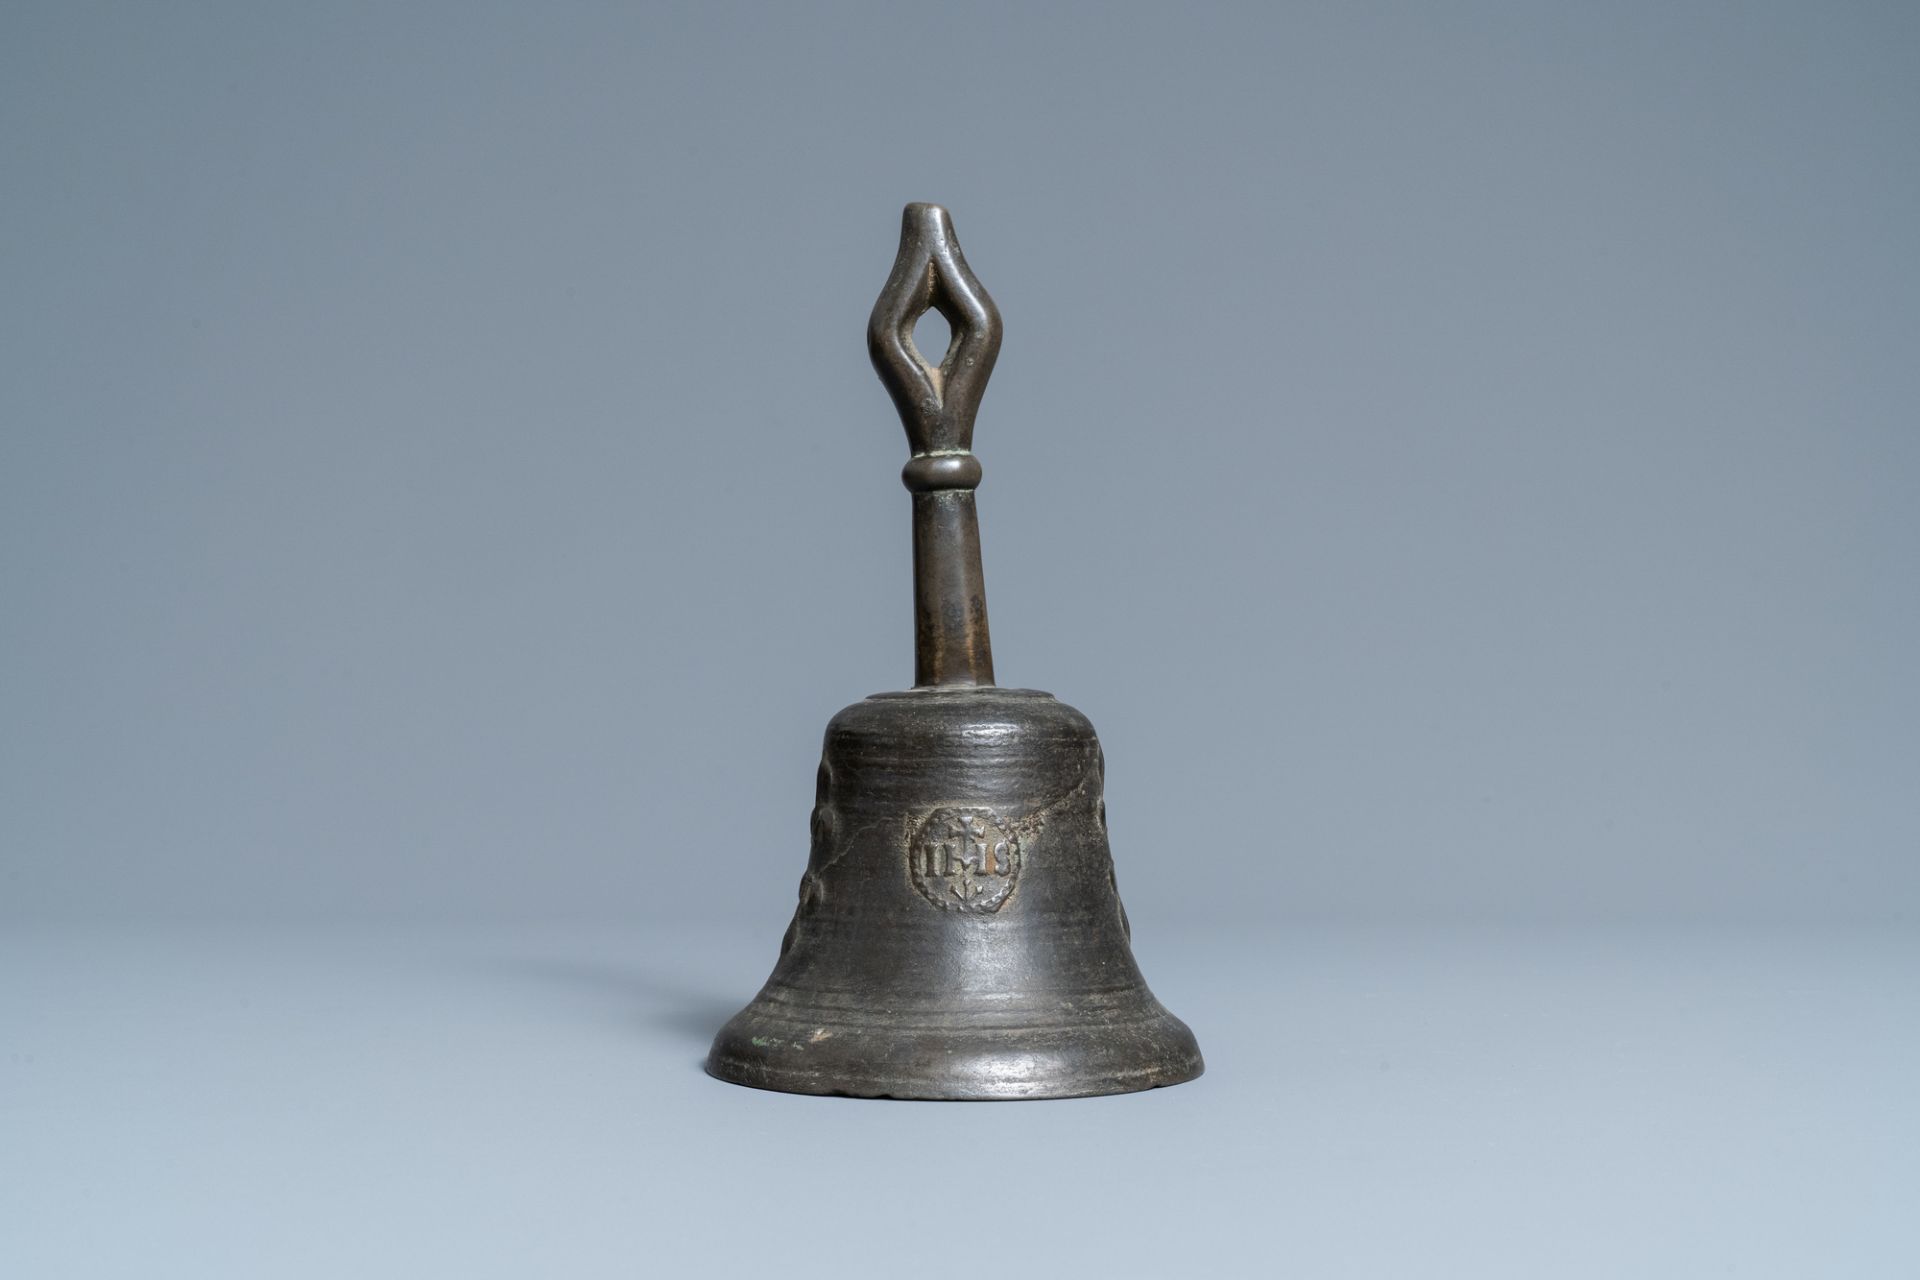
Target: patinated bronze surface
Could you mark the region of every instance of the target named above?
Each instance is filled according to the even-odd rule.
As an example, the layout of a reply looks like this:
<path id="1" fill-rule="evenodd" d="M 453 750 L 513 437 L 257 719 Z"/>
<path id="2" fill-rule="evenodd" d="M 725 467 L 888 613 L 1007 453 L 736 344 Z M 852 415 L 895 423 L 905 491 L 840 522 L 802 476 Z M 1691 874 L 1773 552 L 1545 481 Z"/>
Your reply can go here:
<path id="1" fill-rule="evenodd" d="M 827 728 L 812 820 L 812 849 L 796 912 L 767 985 L 717 1036 L 706 1065 L 717 1078 L 790 1092 L 928 1099 L 1026 1099 L 1124 1092 L 1189 1081 L 1204 1069 L 1192 1032 L 1154 999 L 1134 962 L 1107 841 L 1101 747 L 1087 718 L 1044 692 L 994 688 L 974 492 L 983 473 L 971 450 L 974 418 L 1002 340 L 999 313 L 963 258 L 945 208 L 915 203 L 905 209 L 899 256 L 869 320 L 869 352 L 904 421 L 912 452 L 902 476 L 913 502 L 916 672 L 913 690 L 875 695 L 836 714 Z M 914 324 L 931 308 L 950 322 L 951 344 L 936 363 L 912 345 Z"/>

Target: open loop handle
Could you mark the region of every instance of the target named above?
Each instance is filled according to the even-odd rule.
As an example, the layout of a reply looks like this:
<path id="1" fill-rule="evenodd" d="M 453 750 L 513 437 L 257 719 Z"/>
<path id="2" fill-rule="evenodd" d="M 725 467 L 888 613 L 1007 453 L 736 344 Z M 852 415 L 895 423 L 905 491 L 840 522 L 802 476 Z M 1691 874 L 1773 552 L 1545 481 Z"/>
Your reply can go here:
<path id="1" fill-rule="evenodd" d="M 1000 348 L 1002 329 L 998 309 L 965 262 L 947 209 L 931 203 L 912 203 L 904 209 L 899 251 L 889 278 L 873 307 L 868 328 L 869 352 L 875 368 L 898 409 L 914 456 L 970 452 L 975 416 Z M 939 310 L 951 327 L 951 340 L 938 365 L 929 364 L 911 343 L 914 325 L 929 310 Z"/>
<path id="2" fill-rule="evenodd" d="M 868 347 L 874 366 L 898 409 L 913 452 L 901 474 L 914 502 L 915 687 L 992 686 L 994 679 L 974 492 L 982 470 L 971 449 L 975 415 L 999 350 L 1002 323 L 993 302 L 965 263 L 946 208 L 917 202 L 905 207 L 899 253 L 868 322 Z M 928 362 L 912 343 L 912 328 L 931 309 L 938 309 L 949 322 L 952 339 L 937 365 Z"/>

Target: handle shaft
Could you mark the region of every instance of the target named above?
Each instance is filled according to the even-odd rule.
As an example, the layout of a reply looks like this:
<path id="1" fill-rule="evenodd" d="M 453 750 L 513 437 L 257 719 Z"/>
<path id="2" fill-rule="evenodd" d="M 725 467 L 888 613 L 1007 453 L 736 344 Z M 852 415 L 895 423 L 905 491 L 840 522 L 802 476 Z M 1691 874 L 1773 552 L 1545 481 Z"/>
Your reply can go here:
<path id="1" fill-rule="evenodd" d="M 913 533 L 915 604 L 915 686 L 994 685 L 994 678 L 975 500 L 972 491 L 948 490 L 913 494 Z"/>
<path id="2" fill-rule="evenodd" d="M 913 495 L 916 687 L 992 685 L 994 681 L 974 491 L 982 471 L 971 450 L 974 419 L 1000 347 L 1001 323 L 997 308 L 964 261 L 946 209 L 918 202 L 905 208 L 899 253 L 870 318 L 867 343 L 875 368 L 899 410 L 912 453 L 901 478 Z M 914 324 L 930 309 L 938 309 L 951 325 L 952 338 L 938 365 L 931 362 L 911 343 Z"/>

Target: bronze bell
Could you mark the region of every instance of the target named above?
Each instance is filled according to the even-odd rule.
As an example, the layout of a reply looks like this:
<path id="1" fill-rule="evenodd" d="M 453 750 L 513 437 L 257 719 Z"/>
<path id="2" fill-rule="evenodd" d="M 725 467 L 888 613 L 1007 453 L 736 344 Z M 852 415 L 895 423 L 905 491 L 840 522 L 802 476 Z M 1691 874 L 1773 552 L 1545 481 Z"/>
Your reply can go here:
<path id="1" fill-rule="evenodd" d="M 916 673 L 913 690 L 874 695 L 839 712 L 827 727 L 818 778 L 809 863 L 775 969 L 759 994 L 718 1033 L 706 1064 L 711 1075 L 736 1083 L 789 1092 L 926 1099 L 1023 1099 L 1119 1093 L 1181 1083 L 1204 1069 L 1192 1032 L 1155 999 L 1134 962 L 1106 835 L 1102 750 L 1087 718 L 1044 692 L 994 686 L 974 493 L 983 472 L 971 449 L 974 417 L 1002 341 L 999 313 L 962 256 L 946 209 L 918 202 L 905 208 L 899 253 L 868 323 L 869 354 L 901 414 L 913 453 L 902 474 L 913 501 Z M 912 327 L 931 308 L 949 321 L 952 341 L 936 367 L 912 346 Z"/>

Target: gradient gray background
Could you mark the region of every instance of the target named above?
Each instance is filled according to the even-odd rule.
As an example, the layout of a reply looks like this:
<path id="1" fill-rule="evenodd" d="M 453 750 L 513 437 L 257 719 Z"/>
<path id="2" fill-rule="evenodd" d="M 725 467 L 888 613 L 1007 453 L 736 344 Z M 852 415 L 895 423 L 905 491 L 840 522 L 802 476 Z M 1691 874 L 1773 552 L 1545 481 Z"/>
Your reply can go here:
<path id="1" fill-rule="evenodd" d="M 1910 5 L 982 6 L 11 4 L 0 19 L 0 913 L 9 1050 L 0 1157 L 25 1274 L 632 1274 L 752 1245 L 740 1268 L 860 1267 L 847 1232 L 878 1232 L 887 1266 L 963 1274 L 974 1229 L 1038 1269 L 1077 1244 L 1113 1272 L 1245 1274 L 1814 1274 L 1912 1274 L 1920 876 L 1920 429 L 1920 17 Z M 1150 979 L 1202 1035 L 1211 1075 L 1153 1098 L 1013 1109 L 868 1107 L 728 1091 L 692 1072 L 702 1039 L 764 974 L 794 897 L 821 728 L 837 707 L 911 675 L 904 437 L 863 353 L 863 326 L 910 198 L 944 202 L 1008 329 L 977 433 L 986 570 L 1000 676 L 1079 705 L 1102 731 L 1119 872 Z M 978 1228 L 893 1217 L 889 1197 L 915 1173 L 1016 1189 Z M 822 1185 L 867 1188 L 818 1217 Z"/>

